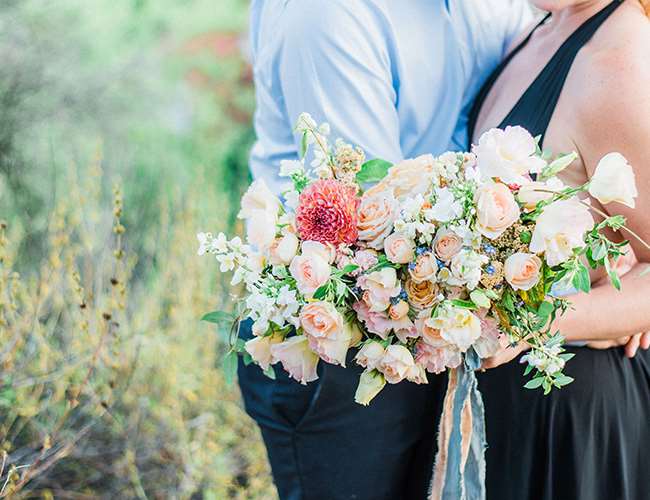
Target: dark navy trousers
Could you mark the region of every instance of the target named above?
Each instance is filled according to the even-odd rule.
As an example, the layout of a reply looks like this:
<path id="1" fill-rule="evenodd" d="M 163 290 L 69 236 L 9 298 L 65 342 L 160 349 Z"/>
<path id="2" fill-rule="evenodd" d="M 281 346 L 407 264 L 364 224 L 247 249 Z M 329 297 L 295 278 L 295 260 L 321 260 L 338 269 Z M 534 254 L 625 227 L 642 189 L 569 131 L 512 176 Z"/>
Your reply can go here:
<path id="1" fill-rule="evenodd" d="M 289 378 L 280 365 L 276 365 L 276 380 L 268 379 L 257 365 L 244 366 L 240 359 L 239 382 L 247 412 L 259 425 L 267 450 L 275 483 L 282 500 L 416 500 L 426 499 L 433 462 L 438 419 L 446 386 L 446 376 L 431 376 L 428 385 L 418 385 L 408 382 L 388 386 L 366 407 L 354 403 L 354 395 L 362 368 L 354 363 L 350 352 L 346 368 L 319 362 L 319 380 L 304 386 Z M 246 339 L 251 337 L 250 320 L 242 323 L 240 335 Z"/>

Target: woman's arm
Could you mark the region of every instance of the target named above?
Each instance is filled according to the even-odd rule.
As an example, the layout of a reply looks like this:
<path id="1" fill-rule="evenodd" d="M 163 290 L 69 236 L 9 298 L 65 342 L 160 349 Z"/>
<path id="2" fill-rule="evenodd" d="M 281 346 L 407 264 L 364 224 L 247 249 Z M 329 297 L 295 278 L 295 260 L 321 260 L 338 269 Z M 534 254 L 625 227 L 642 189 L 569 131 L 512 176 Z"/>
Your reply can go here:
<path id="1" fill-rule="evenodd" d="M 589 176 L 593 175 L 597 163 L 607 152 L 618 151 L 625 156 L 634 169 L 639 195 L 634 209 L 613 202 L 603 208 L 610 215 L 624 215 L 627 219 L 627 226 L 650 243 L 650 92 L 650 69 L 640 47 L 623 42 L 619 48 L 594 56 L 594 62 L 583 95 L 576 104 L 578 123 L 575 138 Z M 613 339 L 650 330 L 650 274 L 642 276 L 642 271 L 650 264 L 650 249 L 631 237 L 630 244 L 639 262 L 622 277 L 622 290 L 618 291 L 610 286 L 597 287 L 589 294 L 582 294 L 571 297 L 575 307 L 559 320 L 559 328 L 568 340 L 590 340 Z M 627 236 L 621 232 L 620 238 Z"/>

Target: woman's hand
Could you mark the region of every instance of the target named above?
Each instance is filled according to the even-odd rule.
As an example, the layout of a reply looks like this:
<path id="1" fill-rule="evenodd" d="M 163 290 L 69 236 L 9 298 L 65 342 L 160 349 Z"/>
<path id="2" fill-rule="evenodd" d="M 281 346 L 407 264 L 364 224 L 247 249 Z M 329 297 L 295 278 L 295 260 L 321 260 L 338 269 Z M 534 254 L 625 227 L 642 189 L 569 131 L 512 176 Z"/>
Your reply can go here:
<path id="1" fill-rule="evenodd" d="M 526 342 L 520 342 L 515 346 L 511 346 L 509 343 L 506 335 L 502 335 L 499 339 L 501 346 L 500 351 L 495 355 L 485 359 L 482 362 L 481 368 L 483 371 L 487 369 L 495 368 L 501 365 L 509 362 L 530 348 Z"/>
<path id="2" fill-rule="evenodd" d="M 588 343 L 587 346 L 594 349 L 607 349 L 625 346 L 625 356 L 632 359 L 637 353 L 639 348 L 646 350 L 650 349 L 650 332 L 646 332 L 613 340 L 593 341 Z"/>

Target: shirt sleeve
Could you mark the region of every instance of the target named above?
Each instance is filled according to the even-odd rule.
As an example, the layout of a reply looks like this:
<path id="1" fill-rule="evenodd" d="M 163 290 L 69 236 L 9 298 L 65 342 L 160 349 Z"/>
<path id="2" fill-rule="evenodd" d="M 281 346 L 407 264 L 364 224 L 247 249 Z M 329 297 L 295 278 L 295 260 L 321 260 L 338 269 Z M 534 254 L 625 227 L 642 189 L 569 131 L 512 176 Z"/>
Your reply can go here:
<path id="1" fill-rule="evenodd" d="M 393 162 L 402 159 L 394 73 L 391 62 L 391 38 L 386 20 L 371 2 L 350 2 L 346 0 L 290 0 L 286 7 L 282 28 L 285 34 L 279 60 L 278 75 L 288 119 L 293 125 L 301 112 L 309 112 L 317 122 L 329 122 L 332 132 L 330 137 L 343 139 L 364 149 L 368 158 L 379 157 Z M 299 138 L 295 136 L 297 150 Z"/>

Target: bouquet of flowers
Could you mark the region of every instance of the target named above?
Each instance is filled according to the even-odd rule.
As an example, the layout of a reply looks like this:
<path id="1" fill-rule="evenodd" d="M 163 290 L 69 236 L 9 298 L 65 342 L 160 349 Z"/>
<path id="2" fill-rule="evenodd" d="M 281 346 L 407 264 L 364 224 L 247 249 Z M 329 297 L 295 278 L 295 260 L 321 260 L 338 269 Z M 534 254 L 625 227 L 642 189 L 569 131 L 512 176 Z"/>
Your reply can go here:
<path id="1" fill-rule="evenodd" d="M 496 353 L 503 345 L 527 342 L 525 375 L 533 374 L 524 386 L 549 391 L 572 382 L 562 369 L 573 354 L 564 352 L 562 336 L 552 328 L 553 320 L 570 306 L 561 292 L 570 289 L 590 292 L 589 268 L 605 267 L 615 287 L 621 284 L 610 262 L 623 253 L 624 242 L 614 243 L 605 236 L 603 229 L 626 230 L 624 217 L 605 215 L 580 197 L 587 192 L 604 204 L 615 200 L 633 207 L 636 191 L 632 169 L 619 153 L 604 156 L 590 182 L 578 187 L 565 187 L 556 175 L 576 159 L 575 153 L 553 157 L 539 149 L 537 140 L 521 127 L 489 130 L 471 152 L 420 156 L 394 165 L 379 159 L 366 161 L 362 150 L 338 140 L 330 145 L 328 125 L 317 125 L 308 114 L 302 114 L 295 130 L 302 136 L 301 160 L 281 162 L 279 173 L 290 181 L 280 201 L 261 180 L 255 180 L 242 199 L 240 216 L 246 223 L 246 240 L 199 233 L 199 254 L 214 254 L 222 272 L 233 271 L 232 286 L 242 283 L 246 293 L 234 300 L 238 309 L 234 319 L 252 318 L 254 338 L 246 342 L 235 337 L 226 362 L 232 367 L 238 353 L 273 377 L 276 362 L 303 385 L 318 378 L 316 365 L 321 361 L 345 366 L 354 347 L 354 361 L 365 368 L 356 395 L 357 403 L 368 404 L 387 383 L 427 383 L 427 372 L 436 373 L 455 368 L 477 369 L 483 359 Z M 206 314 L 207 321 L 221 322 L 230 317 L 221 312 Z M 307 169 L 305 157 L 311 147 L 313 160 Z M 603 217 L 597 224 L 591 213 L 595 211 Z"/>

